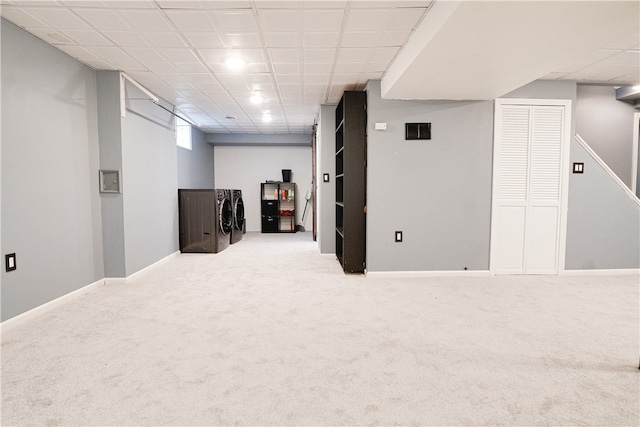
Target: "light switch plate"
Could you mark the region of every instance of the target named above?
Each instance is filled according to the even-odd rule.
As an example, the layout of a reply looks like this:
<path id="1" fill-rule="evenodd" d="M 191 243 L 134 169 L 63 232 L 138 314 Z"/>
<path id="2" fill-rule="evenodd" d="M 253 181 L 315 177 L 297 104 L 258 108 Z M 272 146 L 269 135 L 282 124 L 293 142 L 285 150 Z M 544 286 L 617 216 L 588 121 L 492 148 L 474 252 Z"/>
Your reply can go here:
<path id="1" fill-rule="evenodd" d="M 401 231 L 395 231 L 395 242 L 402 242 L 403 240 L 403 232 Z"/>
<path id="2" fill-rule="evenodd" d="M 6 272 L 13 271 L 17 269 L 16 262 L 16 253 L 11 253 L 13 254 L 9 254 L 5 255 Z"/>
<path id="3" fill-rule="evenodd" d="M 324 173 L 323 176 L 323 182 L 329 182 L 330 178 L 330 177 L 328 173 Z"/>
<path id="4" fill-rule="evenodd" d="M 580 174 L 584 173 L 584 163 L 573 163 L 573 173 L 576 174 Z"/>

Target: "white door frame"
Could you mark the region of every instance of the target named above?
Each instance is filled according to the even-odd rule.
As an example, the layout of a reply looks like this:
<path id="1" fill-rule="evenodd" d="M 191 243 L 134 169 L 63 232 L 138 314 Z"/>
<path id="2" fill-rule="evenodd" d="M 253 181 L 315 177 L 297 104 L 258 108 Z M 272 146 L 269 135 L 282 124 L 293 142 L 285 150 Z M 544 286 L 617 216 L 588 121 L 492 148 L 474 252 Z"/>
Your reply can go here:
<path id="1" fill-rule="evenodd" d="M 497 194 L 499 173 L 498 169 L 500 150 L 498 142 L 501 135 L 500 124 L 502 116 L 498 107 L 504 105 L 539 106 L 564 106 L 563 145 L 561 152 L 561 192 L 559 212 L 560 216 L 558 234 L 557 274 L 562 274 L 565 270 L 567 217 L 568 205 L 568 190 L 572 117 L 572 101 L 560 99 L 514 99 L 501 98 L 495 100 L 494 113 L 493 169 L 492 188 L 492 202 L 490 248 L 490 259 L 489 270 L 491 275 L 495 275 L 497 268 L 496 249 L 498 234 L 498 199 Z"/>
<path id="2" fill-rule="evenodd" d="M 634 194 L 637 194 L 637 190 L 636 185 L 637 185 L 638 169 L 638 152 L 640 133 L 640 112 L 634 112 L 633 130 L 632 153 L 632 160 L 631 183 L 631 189 Z"/>

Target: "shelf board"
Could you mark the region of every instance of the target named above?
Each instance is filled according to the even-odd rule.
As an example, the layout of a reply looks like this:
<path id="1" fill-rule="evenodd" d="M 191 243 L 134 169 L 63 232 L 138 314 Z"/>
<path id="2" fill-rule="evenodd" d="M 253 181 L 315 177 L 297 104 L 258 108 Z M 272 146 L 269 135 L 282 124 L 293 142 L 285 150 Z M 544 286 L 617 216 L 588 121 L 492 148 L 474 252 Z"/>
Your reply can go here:
<path id="1" fill-rule="evenodd" d="M 342 153 L 344 149 L 344 146 L 343 146 L 336 152 L 336 156 Z"/>
<path id="2" fill-rule="evenodd" d="M 337 227 L 336 230 L 340 235 L 343 239 L 344 237 L 343 227 Z"/>
<path id="3" fill-rule="evenodd" d="M 336 132 L 338 132 L 343 126 L 344 122 L 344 118 L 343 117 L 339 124 L 337 124 L 336 128 Z"/>
<path id="4" fill-rule="evenodd" d="M 336 205 L 343 207 L 344 207 L 344 203 L 342 202 L 340 202 L 336 201 Z"/>
<path id="5" fill-rule="evenodd" d="M 343 178 L 344 176 L 344 174 L 342 173 L 338 174 L 334 177 L 337 179 L 338 178 Z"/>

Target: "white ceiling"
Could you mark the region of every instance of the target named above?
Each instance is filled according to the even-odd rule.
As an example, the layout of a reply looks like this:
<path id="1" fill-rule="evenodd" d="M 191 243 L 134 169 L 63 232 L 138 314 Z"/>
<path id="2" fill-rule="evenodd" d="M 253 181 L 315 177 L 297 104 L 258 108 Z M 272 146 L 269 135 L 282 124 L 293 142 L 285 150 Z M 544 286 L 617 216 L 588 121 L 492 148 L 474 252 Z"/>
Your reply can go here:
<path id="1" fill-rule="evenodd" d="M 143 0 L 0 0 L 0 13 L 3 17 L 93 68 L 103 70 L 122 70 L 152 92 L 177 106 L 180 111 L 206 132 L 261 133 L 310 133 L 321 104 L 336 104 L 344 90 L 361 90 L 369 79 L 382 79 L 409 40 L 427 47 L 420 38 L 428 24 L 433 2 L 429 0 L 368 1 L 306 0 L 295 1 Z M 530 78 L 564 79 L 599 83 L 640 84 L 640 32 L 636 30 L 605 46 L 596 43 L 566 55 L 566 63 Z M 395 71 L 404 87 L 413 92 L 425 85 L 420 73 L 397 61 Z M 224 64 L 224 59 L 230 55 L 242 57 L 248 63 L 241 72 L 232 72 Z M 448 53 L 454 58 L 473 48 L 479 57 L 478 45 L 469 40 Z M 437 62 L 442 75 L 458 75 L 460 70 L 449 69 L 456 61 Z M 248 98 L 258 91 L 265 99 L 261 105 L 252 104 Z M 471 67 L 463 71 L 472 78 L 481 70 Z M 270 123 L 263 123 L 262 114 L 268 110 L 273 118 Z M 452 21 L 447 31 L 465 31 Z M 532 28 L 527 31 L 545 31 L 545 28 Z M 510 34 L 509 38 L 516 39 L 521 34 Z M 442 31 L 434 24 L 431 31 Z M 497 32 L 491 37 L 505 37 Z"/>

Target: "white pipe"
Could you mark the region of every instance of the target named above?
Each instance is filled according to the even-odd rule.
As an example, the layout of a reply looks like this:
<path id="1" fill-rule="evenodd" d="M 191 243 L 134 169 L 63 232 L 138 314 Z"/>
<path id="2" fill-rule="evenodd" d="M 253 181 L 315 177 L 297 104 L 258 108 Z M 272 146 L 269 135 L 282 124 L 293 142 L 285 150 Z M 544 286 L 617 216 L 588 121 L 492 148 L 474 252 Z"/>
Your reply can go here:
<path id="1" fill-rule="evenodd" d="M 150 97 L 153 102 L 157 104 L 159 102 L 159 98 L 152 93 L 148 90 L 138 83 L 132 78 L 125 73 L 121 71 L 121 76 L 126 79 L 144 93 Z"/>

